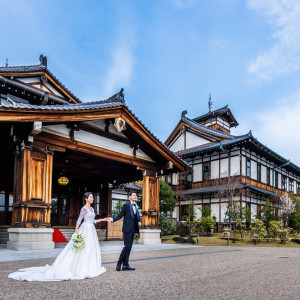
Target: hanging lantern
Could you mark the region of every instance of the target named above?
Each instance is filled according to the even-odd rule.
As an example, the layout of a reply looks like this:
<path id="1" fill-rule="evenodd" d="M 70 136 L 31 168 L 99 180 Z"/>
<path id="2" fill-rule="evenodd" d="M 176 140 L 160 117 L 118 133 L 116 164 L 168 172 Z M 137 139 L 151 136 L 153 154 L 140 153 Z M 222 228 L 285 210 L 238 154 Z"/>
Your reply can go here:
<path id="1" fill-rule="evenodd" d="M 64 171 L 63 169 L 61 175 L 60 173 L 61 177 L 58 179 L 58 183 L 62 186 L 65 186 L 69 183 L 69 179 L 65 176 Z"/>

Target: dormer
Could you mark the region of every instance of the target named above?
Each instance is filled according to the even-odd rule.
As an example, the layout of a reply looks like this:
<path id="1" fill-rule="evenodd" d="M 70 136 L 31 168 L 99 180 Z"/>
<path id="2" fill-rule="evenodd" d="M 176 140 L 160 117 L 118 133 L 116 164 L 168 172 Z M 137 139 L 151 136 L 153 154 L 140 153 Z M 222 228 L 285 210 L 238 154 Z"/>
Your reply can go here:
<path id="1" fill-rule="evenodd" d="M 198 123 L 216 130 L 224 132 L 230 134 L 230 131 L 231 127 L 235 127 L 239 125 L 228 106 L 227 104 L 225 107 L 218 109 L 214 111 L 210 111 L 206 114 L 193 119 L 194 121 Z"/>

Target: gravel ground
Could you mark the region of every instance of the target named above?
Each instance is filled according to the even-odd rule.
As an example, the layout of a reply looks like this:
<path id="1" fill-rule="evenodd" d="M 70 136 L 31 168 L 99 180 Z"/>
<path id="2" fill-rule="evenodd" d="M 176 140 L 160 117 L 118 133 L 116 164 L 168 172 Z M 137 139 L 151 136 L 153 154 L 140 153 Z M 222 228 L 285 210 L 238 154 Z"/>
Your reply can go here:
<path id="1" fill-rule="evenodd" d="M 20 282 L 8 279 L 8 274 L 20 268 L 42 265 L 52 263 L 53 259 L 19 261 L 0 263 L 0 299 L 121 299 L 252 299 L 290 299 L 300 299 L 300 248 L 246 247 L 224 247 L 208 246 L 210 247 L 144 252 L 134 252 L 131 256 L 131 266 L 136 267 L 137 271 L 125 272 L 115 272 L 115 263 L 119 254 L 106 254 L 101 257 L 108 271 L 97 278 L 75 281 L 53 282 Z"/>

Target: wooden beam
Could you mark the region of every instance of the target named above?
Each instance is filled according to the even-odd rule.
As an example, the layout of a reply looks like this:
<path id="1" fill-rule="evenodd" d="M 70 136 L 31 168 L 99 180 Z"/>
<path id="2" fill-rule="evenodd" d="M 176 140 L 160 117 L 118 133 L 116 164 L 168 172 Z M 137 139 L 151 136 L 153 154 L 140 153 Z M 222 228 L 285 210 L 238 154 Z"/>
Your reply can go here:
<path id="1" fill-rule="evenodd" d="M 100 157 L 103 157 L 112 160 L 117 160 L 124 163 L 132 165 L 137 166 L 143 167 L 147 169 L 158 169 L 157 163 L 152 163 L 148 161 L 138 158 L 133 157 L 120 153 L 98 147 L 90 145 L 80 142 L 71 140 L 61 137 L 48 133 L 43 132 L 36 137 L 37 141 L 43 142 L 48 144 L 57 146 L 81 152 Z"/>

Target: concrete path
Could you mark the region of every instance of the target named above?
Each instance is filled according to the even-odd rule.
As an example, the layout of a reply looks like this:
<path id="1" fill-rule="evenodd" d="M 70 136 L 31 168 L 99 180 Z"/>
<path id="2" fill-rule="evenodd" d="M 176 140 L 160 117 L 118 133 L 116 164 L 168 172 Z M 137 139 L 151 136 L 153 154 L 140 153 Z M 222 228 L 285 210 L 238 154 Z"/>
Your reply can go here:
<path id="1" fill-rule="evenodd" d="M 24 260 L 41 259 L 56 258 L 63 249 L 64 248 L 56 248 L 52 250 L 42 250 L 20 251 L 16 251 L 7 249 L 6 247 L 1 245 L 0 248 L 0 262 L 17 261 Z M 178 244 L 170 244 L 148 245 L 134 244 L 131 252 L 155 251 L 160 250 L 164 250 L 185 249 L 193 247 L 200 247 L 202 246 L 197 246 Z M 105 254 L 109 254 L 120 253 L 124 245 L 123 241 L 105 241 L 100 243 L 101 251 L 102 255 Z"/>
<path id="2" fill-rule="evenodd" d="M 100 276 L 90 279 L 59 282 L 19 282 L 7 278 L 8 274 L 21 268 L 51 264 L 54 259 L 14 261 L 0 263 L 0 299 L 10 300 L 27 299 L 34 300 L 47 299 L 83 299 L 87 300 L 92 299 L 98 300 L 123 299 L 155 300 L 166 299 L 228 300 L 260 300 L 264 299 L 277 300 L 295 300 L 300 299 L 300 253 L 299 248 L 285 247 L 255 247 L 207 246 L 202 248 L 196 247 L 183 249 L 143 251 L 136 251 L 131 254 L 130 265 L 136 268 L 136 271 L 116 272 L 115 267 L 119 254 L 103 254 L 101 259 L 107 272 Z"/>

